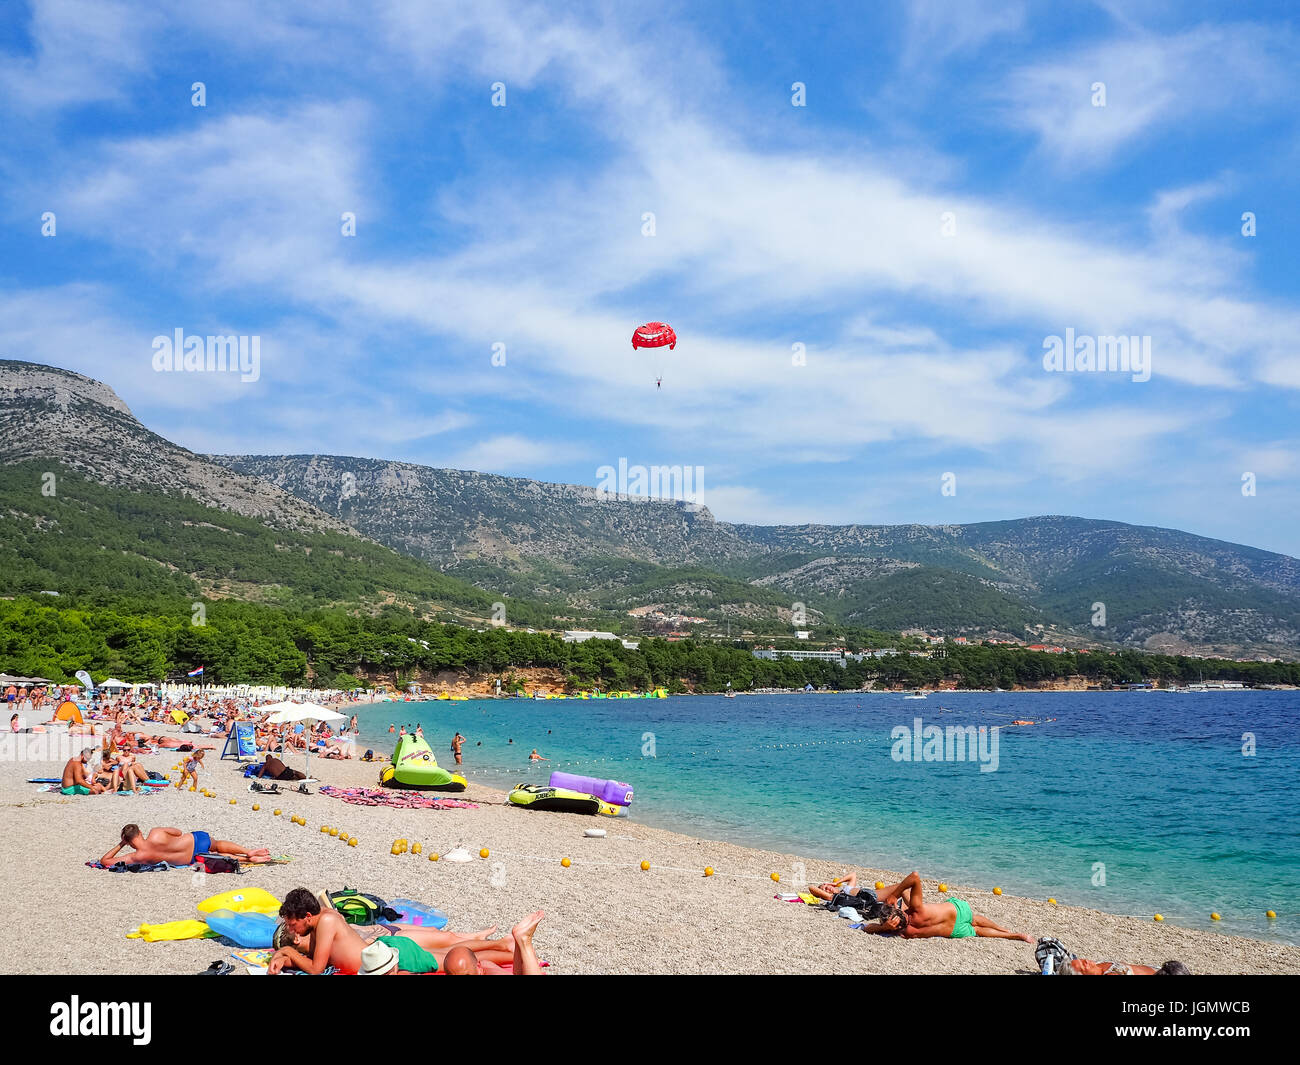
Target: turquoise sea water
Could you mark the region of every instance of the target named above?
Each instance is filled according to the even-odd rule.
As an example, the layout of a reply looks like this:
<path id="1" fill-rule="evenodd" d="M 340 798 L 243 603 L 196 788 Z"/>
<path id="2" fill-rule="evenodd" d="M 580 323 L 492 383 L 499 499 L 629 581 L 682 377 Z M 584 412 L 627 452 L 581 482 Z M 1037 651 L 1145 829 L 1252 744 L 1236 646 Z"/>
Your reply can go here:
<path id="1" fill-rule="evenodd" d="M 1224 915 L 1215 930 L 1300 944 L 1300 694 L 1283 692 L 1171 693 L 943 693 L 921 700 L 870 694 L 666 698 L 662 700 L 496 700 L 381 704 L 358 711 L 364 747 L 391 754 L 388 724 L 421 725 L 441 764 L 451 766 L 450 739 L 458 728 L 466 736 L 464 773 L 471 779 L 503 788 L 521 781 L 545 783 L 552 769 L 626 781 L 636 790 L 631 819 L 688 834 L 931 876 L 1125 914 L 1163 914 L 1172 922 L 1211 928 L 1210 911 Z M 892 730 L 912 727 L 919 716 L 923 725 L 997 726 L 997 771 L 983 772 L 975 761 L 895 761 Z M 534 746 L 551 761 L 531 767 L 526 758 Z M 1254 734 L 1256 754 L 1243 756 L 1243 734 Z M 1033 727 L 1008 727 L 1013 719 L 1046 720 Z M 654 758 L 642 755 L 652 733 Z"/>

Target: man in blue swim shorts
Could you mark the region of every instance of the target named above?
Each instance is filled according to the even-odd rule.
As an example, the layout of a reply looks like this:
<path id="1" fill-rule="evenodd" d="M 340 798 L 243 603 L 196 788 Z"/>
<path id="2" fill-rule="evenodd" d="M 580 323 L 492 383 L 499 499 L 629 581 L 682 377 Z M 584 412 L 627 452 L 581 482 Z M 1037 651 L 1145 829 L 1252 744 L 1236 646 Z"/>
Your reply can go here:
<path id="1" fill-rule="evenodd" d="M 1031 944 L 1036 941 L 1032 936 L 1003 929 L 986 917 L 974 914 L 969 903 L 954 897 L 935 903 L 925 903 L 920 875 L 914 871 L 898 884 L 886 888 L 878 893 L 879 902 L 895 906 L 894 913 L 880 921 L 864 926 L 864 931 L 880 934 L 898 934 L 906 938 L 963 938 L 976 937 L 1020 940 Z"/>
<path id="2" fill-rule="evenodd" d="M 252 863 L 266 863 L 272 858 L 267 848 L 250 849 L 230 841 L 213 839 L 206 831 L 183 832 L 174 827 L 155 827 L 145 837 L 138 825 L 130 824 L 123 827 L 119 843 L 101 858 L 101 865 L 110 866 L 124 848 L 130 848 L 135 852 L 127 858 L 131 863 L 150 864 L 162 862 L 177 866 L 190 865 L 198 855 L 213 853 Z"/>

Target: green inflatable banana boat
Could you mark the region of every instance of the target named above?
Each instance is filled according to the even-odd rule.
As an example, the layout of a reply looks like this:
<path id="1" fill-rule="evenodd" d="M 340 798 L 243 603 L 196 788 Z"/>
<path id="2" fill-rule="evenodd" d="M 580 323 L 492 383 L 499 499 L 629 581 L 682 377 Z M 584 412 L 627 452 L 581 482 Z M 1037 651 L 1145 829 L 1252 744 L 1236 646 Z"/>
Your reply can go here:
<path id="1" fill-rule="evenodd" d="M 618 816 L 622 808 L 607 803 L 593 795 L 561 788 L 522 783 L 515 786 L 509 795 L 509 802 L 528 809 L 533 809 L 588 814 L 601 814 L 609 816 Z"/>
<path id="2" fill-rule="evenodd" d="M 439 766 L 426 740 L 413 735 L 407 735 L 400 739 L 389 764 L 381 771 L 380 780 L 382 785 L 395 787 L 424 788 L 452 791 L 464 791 L 468 785 L 466 779 Z"/>

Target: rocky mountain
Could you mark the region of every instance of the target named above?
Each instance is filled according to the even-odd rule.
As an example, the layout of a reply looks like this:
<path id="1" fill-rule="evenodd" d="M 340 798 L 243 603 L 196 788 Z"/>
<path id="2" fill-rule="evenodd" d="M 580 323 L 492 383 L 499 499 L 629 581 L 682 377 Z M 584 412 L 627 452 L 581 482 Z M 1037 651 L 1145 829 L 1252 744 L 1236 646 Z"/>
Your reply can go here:
<path id="1" fill-rule="evenodd" d="M 213 508 L 271 522 L 277 526 L 354 533 L 347 524 L 304 502 L 297 496 L 257 478 L 238 474 L 168 441 L 145 428 L 109 386 L 74 372 L 26 362 L 0 360 L 0 459 L 0 464 L 10 465 L 36 459 L 58 462 L 100 484 L 130 489 L 147 489 L 186 496 Z"/>
<path id="2" fill-rule="evenodd" d="M 719 522 L 705 509 L 674 501 L 630 501 L 603 495 L 592 488 L 338 456 L 213 456 L 213 460 L 287 490 L 372 537 L 486 588 L 620 612 L 655 603 L 663 613 L 738 621 L 756 632 L 789 632 L 791 615 L 801 608 L 809 626 L 844 625 L 893 630 L 917 628 L 949 634 L 1010 636 L 1231 654 L 1247 652 L 1287 654 L 1300 645 L 1300 560 L 1173 530 L 1058 515 L 961 526 L 748 526 Z"/>
<path id="3" fill-rule="evenodd" d="M 750 632 L 766 638 L 806 627 L 833 639 L 850 627 L 1142 647 L 1172 652 L 1293 656 L 1300 647 L 1300 560 L 1173 530 L 1056 515 L 960 526 L 751 526 L 719 522 L 706 508 L 679 502 L 612 497 L 593 488 L 341 456 L 201 456 L 179 447 L 144 428 L 111 388 L 78 374 L 30 363 L 0 361 L 1 458 L 8 558 L 28 583 L 71 578 L 66 558 L 78 558 L 78 587 L 94 577 L 94 530 L 111 528 L 120 544 L 151 543 L 141 556 L 222 596 L 292 600 L 320 567 L 288 565 L 299 554 L 342 559 L 308 601 L 355 596 L 369 578 L 375 602 L 450 602 L 480 619 L 497 600 L 518 600 L 527 624 L 581 627 L 580 618 L 634 631 Z M 83 506 L 58 511 L 39 494 L 41 471 L 55 466 L 85 480 Z M 233 537 L 261 543 L 258 565 L 248 565 L 231 546 Z M 42 535 L 53 523 L 78 534 L 60 543 Z M 310 540 L 322 536 L 351 538 L 355 549 Z M 165 501 L 180 500 L 212 513 L 202 515 Z M 159 529 L 148 529 L 148 514 L 159 513 Z M 222 512 L 254 523 L 221 522 Z M 119 566 L 113 579 L 135 580 Z"/>

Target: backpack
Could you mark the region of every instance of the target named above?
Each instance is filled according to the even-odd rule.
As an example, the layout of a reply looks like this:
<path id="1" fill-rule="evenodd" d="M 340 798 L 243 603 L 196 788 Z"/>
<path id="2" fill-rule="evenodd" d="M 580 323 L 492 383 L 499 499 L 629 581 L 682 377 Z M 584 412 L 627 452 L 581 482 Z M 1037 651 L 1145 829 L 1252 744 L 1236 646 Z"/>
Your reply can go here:
<path id="1" fill-rule="evenodd" d="M 371 925 L 386 922 L 394 922 L 400 919 L 400 913 L 390 907 L 383 899 L 345 887 L 341 890 L 329 893 L 328 899 L 349 924 L 362 925 Z"/>
<path id="2" fill-rule="evenodd" d="M 889 909 L 880 904 L 874 891 L 868 888 L 862 887 L 854 894 L 841 891 L 836 893 L 831 900 L 827 901 L 824 905 L 829 910 L 838 911 L 842 908 L 847 907 L 857 910 L 869 919 L 875 919 L 882 911 Z"/>

